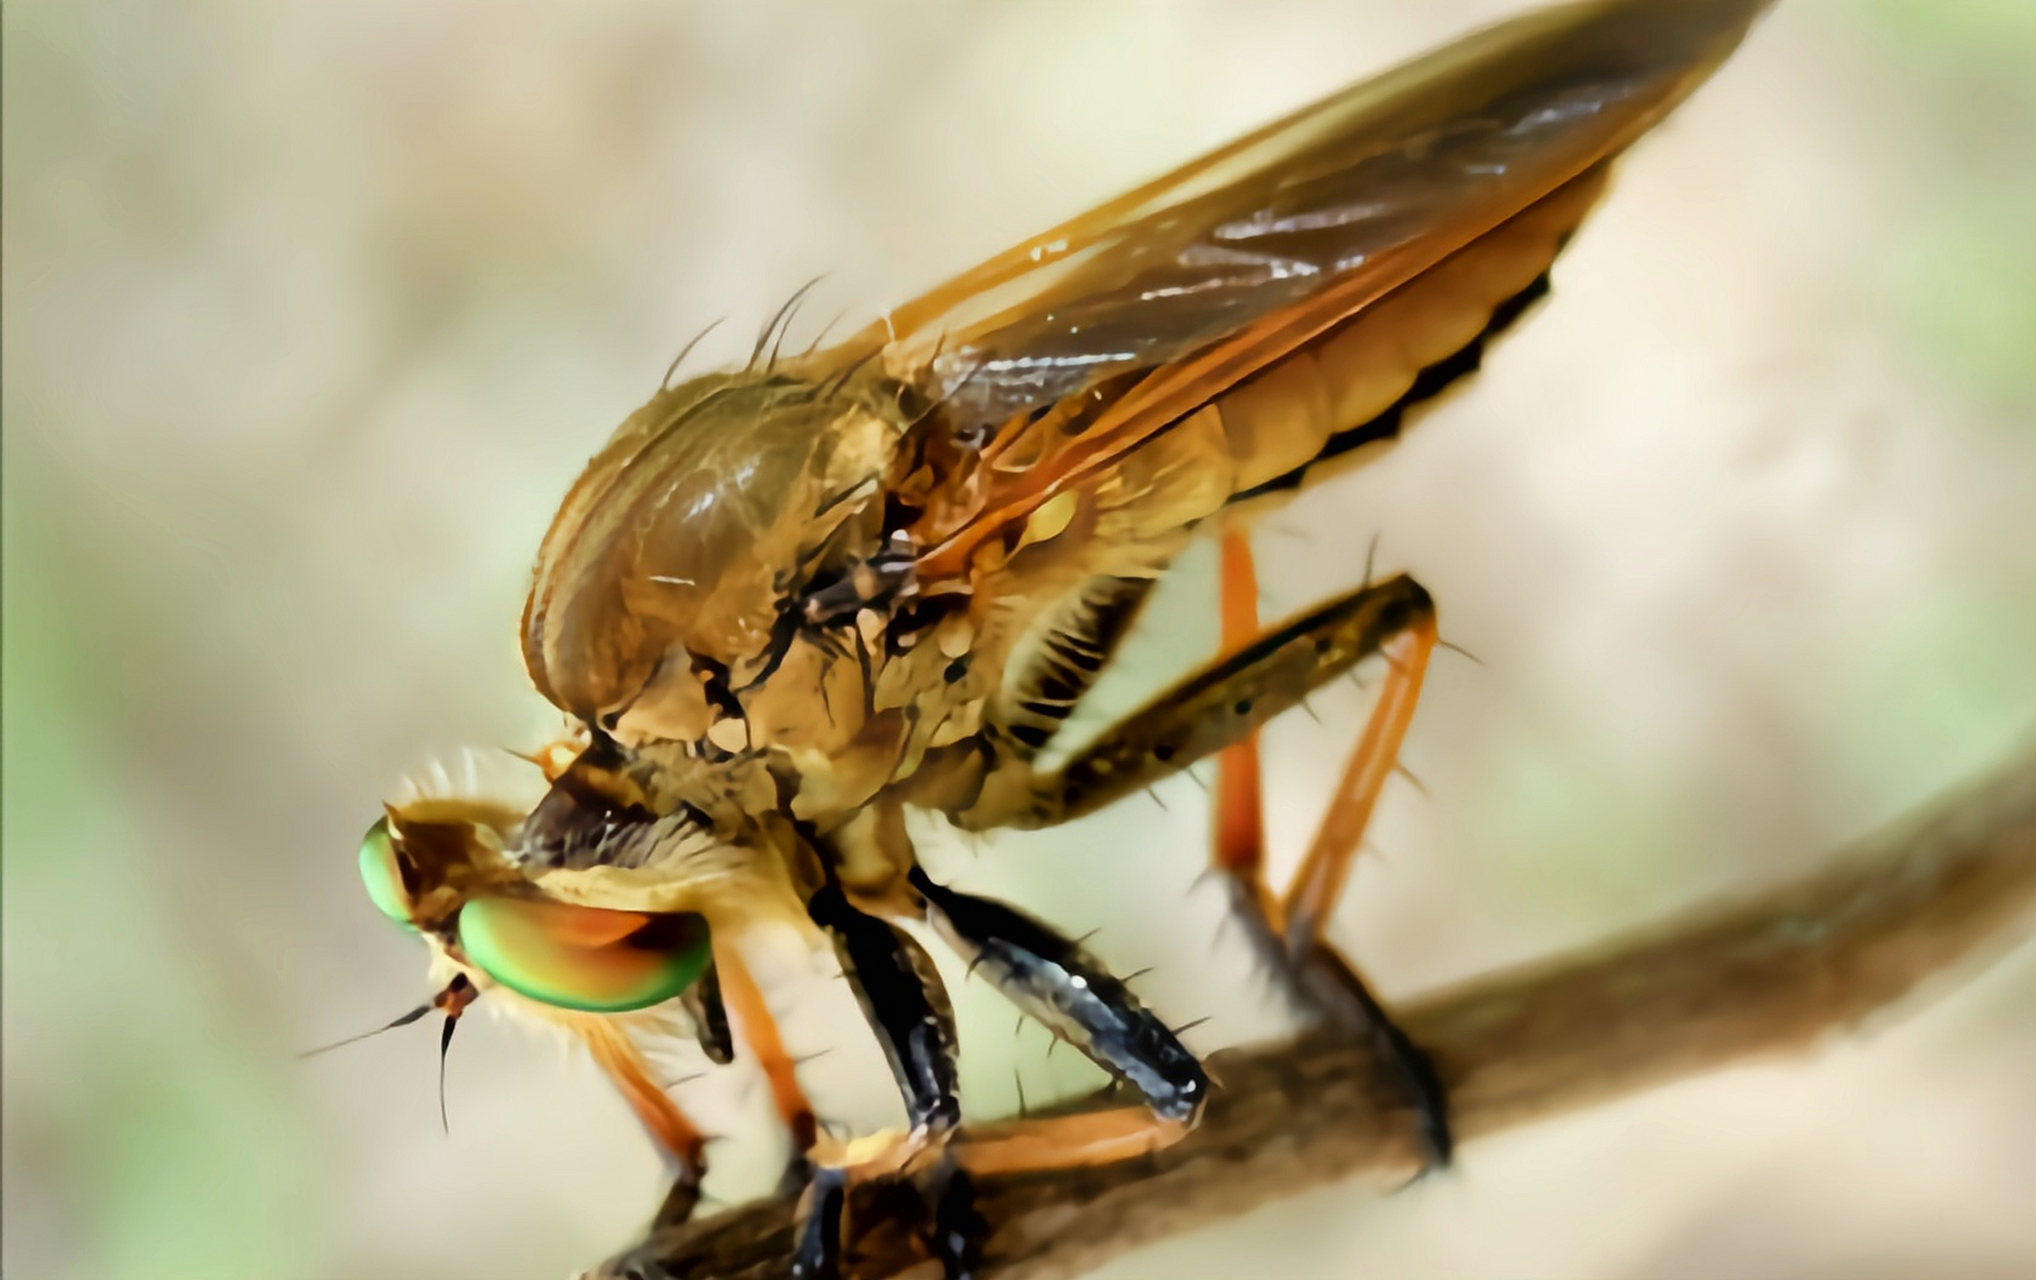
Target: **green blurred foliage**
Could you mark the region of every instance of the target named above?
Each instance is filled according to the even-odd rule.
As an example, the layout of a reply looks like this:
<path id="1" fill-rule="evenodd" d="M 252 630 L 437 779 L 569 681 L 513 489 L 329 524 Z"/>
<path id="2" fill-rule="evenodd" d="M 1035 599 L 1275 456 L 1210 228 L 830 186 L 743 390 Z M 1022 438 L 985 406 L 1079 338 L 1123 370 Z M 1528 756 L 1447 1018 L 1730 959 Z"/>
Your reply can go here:
<path id="1" fill-rule="evenodd" d="M 23 524 L 30 496 L 11 492 L 7 505 L 4 650 L 6 798 L 4 815 L 5 1075 L 9 1098 L 33 1097 L 35 1106 L 9 1106 L 7 1142 L 48 1176 L 86 1250 L 72 1259 L 72 1275 L 124 1280 L 308 1275 L 318 1247 L 309 1135 L 274 1062 L 254 1052 L 237 1020 L 219 1004 L 215 977 L 194 964 L 163 911 L 162 879 L 177 872 L 153 857 L 150 842 L 126 806 L 119 748 L 104 732 L 121 718 L 60 589 L 68 561 Z M 14 1221 L 9 1227 L 40 1235 L 55 1224 Z"/>
<path id="2" fill-rule="evenodd" d="M 1858 9 L 1862 27 L 1880 53 L 1915 76 L 1900 91 L 1932 153 L 1917 174 L 1919 219 L 1901 240 L 1888 246 L 1887 262 L 1897 311 L 1910 334 L 1947 375 L 1977 395 L 2021 411 L 2006 420 L 2026 431 L 2036 420 L 2036 238 L 2029 233 L 2036 220 L 2036 93 L 2036 7 L 2018 0 L 1870 0 Z"/>

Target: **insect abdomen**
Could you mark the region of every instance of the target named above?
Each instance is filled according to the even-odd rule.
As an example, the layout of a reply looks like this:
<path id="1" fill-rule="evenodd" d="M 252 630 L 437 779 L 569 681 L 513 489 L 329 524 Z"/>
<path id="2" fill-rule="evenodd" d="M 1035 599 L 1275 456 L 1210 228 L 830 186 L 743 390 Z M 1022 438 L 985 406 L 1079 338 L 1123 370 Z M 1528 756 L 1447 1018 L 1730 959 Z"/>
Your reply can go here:
<path id="1" fill-rule="evenodd" d="M 1477 370 L 1486 346 L 1547 290 L 1547 267 L 1604 188 L 1602 165 L 1572 181 L 1212 403 L 1233 462 L 1231 509 L 1265 505 L 1309 484 L 1372 460 L 1397 440 L 1410 412 Z"/>

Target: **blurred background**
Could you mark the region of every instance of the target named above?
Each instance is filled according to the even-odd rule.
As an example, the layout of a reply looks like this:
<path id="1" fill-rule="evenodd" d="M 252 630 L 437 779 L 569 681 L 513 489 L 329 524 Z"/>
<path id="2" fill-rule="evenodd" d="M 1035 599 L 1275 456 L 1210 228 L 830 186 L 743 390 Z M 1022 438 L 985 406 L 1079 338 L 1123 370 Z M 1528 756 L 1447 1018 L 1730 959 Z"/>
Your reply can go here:
<path id="1" fill-rule="evenodd" d="M 450 1057 L 450 1136 L 438 1129 L 432 1033 L 411 1027 L 305 1064 L 296 1051 L 384 1021 L 423 995 L 422 953 L 369 906 L 353 869 L 358 836 L 402 775 L 462 745 L 531 747 L 556 723 L 521 677 L 513 630 L 536 541 L 576 470 L 702 325 L 728 315 L 693 368 L 736 357 L 783 297 L 825 271 L 793 338 L 846 309 L 850 322 L 1246 128 L 1521 5 L 1515 0 L 1217 0 L 658 4 L 15 0 L 4 7 L 5 947 L 4 1271 L 12 1279 L 558 1277 L 628 1242 L 661 1195 L 655 1157 L 592 1068 L 546 1041 L 479 1018 Z M 1358 581 L 1366 542 L 1435 590 L 1448 636 L 1483 662 L 1438 658 L 1405 758 L 1427 787 L 1392 786 L 1335 932 L 1395 999 L 1789 875 L 2011 750 L 2036 720 L 2036 13 L 2023 0 L 1785 0 L 1723 72 L 1629 162 L 1614 196 L 1557 268 L 1553 302 L 1395 456 L 1289 510 L 1260 539 L 1270 615 Z M 1313 1193 L 1118 1263 L 1109 1277 L 2029 1277 L 2036 1259 L 2036 950 L 2027 946 L 1813 1057 L 1729 1071 L 1471 1146 L 1457 1171 L 1386 1200 L 1352 1188 Z M 1102 953 L 1210 1049 L 1282 1027 L 1197 877 L 1206 843 L 1203 793 L 1184 779 L 1072 830 L 967 846 L 924 832 L 935 873 L 1028 904 Z M 897 1115 L 878 1057 L 839 984 L 786 972 L 774 991 L 809 1086 L 831 1118 L 873 1126 Z M 1093 1086 L 1096 1075 L 956 972 L 972 1115 Z M 1275 846 L 1292 863 L 1364 709 L 1352 690 L 1273 730 L 1267 745 Z M 779 1159 L 763 1093 L 736 1068 L 677 1086 L 720 1143 L 712 1190 L 750 1195 Z M 1121 707 L 1213 648 L 1213 581 L 1200 555 L 1170 585 L 1105 703 Z"/>

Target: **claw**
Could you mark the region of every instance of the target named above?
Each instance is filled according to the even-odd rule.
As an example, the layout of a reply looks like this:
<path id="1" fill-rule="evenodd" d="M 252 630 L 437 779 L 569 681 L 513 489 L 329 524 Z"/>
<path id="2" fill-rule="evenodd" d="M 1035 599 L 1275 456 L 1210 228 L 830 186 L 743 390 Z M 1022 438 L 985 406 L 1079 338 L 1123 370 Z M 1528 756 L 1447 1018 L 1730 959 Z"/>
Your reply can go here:
<path id="1" fill-rule="evenodd" d="M 653 1219 L 652 1230 L 680 1225 L 689 1220 L 697 1207 L 701 1197 L 700 1178 L 695 1170 L 686 1167 L 677 1177 Z"/>
<path id="2" fill-rule="evenodd" d="M 798 1208 L 795 1247 L 791 1274 L 801 1280 L 838 1280 L 848 1231 L 849 1200 L 856 1188 L 884 1184 L 878 1217 L 916 1224 L 928 1252 L 941 1262 L 946 1280 L 968 1280 L 977 1266 L 988 1225 L 975 1210 L 973 1180 L 949 1154 L 950 1131 L 885 1132 L 842 1143 L 823 1140 L 816 1148 Z"/>
<path id="3" fill-rule="evenodd" d="M 818 1167 L 804 1152 L 794 1154 L 788 1161 L 778 1180 L 777 1196 L 782 1199 L 789 1199 L 802 1195 L 807 1187 L 814 1181 L 819 1171 Z"/>
<path id="4" fill-rule="evenodd" d="M 1315 1009 L 1330 1021 L 1368 1040 L 1380 1064 L 1391 1074 L 1411 1108 L 1424 1161 L 1417 1178 L 1451 1166 L 1455 1142 L 1448 1091 L 1428 1054 L 1401 1030 L 1358 975 L 1355 969 L 1329 946 L 1314 945 L 1295 971 L 1295 980 Z"/>
<path id="5" fill-rule="evenodd" d="M 802 1195 L 798 1212 L 797 1241 L 790 1271 L 795 1280 L 838 1280 L 849 1173 L 846 1168 L 829 1166 L 817 1169 Z"/>
<path id="6" fill-rule="evenodd" d="M 976 1209 L 973 1179 L 949 1157 L 944 1157 L 928 1177 L 923 1193 L 932 1210 L 931 1244 L 943 1267 L 946 1280 L 970 1280 L 981 1260 L 982 1246 L 988 1235 L 988 1223 Z"/>

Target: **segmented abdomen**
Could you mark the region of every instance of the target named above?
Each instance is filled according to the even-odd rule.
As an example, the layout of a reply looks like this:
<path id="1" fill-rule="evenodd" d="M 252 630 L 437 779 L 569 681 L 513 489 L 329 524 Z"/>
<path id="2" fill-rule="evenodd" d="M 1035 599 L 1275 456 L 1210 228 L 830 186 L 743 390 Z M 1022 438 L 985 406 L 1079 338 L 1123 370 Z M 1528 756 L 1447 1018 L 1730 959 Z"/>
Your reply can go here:
<path id="1" fill-rule="evenodd" d="M 1487 346 L 1548 290 L 1548 266 L 1605 187 L 1602 165 L 1573 180 L 1405 285 L 1220 397 L 1199 413 L 1199 436 L 1218 426 L 1232 473 L 1226 516 L 1251 518 L 1305 486 L 1371 460 L 1398 438 L 1410 415 L 1479 367 Z"/>

